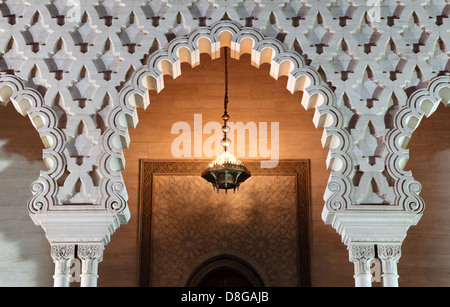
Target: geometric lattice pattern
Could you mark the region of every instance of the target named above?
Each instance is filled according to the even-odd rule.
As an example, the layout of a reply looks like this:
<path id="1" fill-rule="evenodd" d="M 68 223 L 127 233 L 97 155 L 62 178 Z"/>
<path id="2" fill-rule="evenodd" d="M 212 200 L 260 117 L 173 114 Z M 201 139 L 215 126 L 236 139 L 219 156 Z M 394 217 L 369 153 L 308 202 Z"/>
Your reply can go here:
<path id="1" fill-rule="evenodd" d="M 100 195 L 98 188 L 100 177 L 97 160 L 101 150 L 98 145 L 103 132 L 108 125 L 108 113 L 119 91 L 134 71 L 144 63 L 150 54 L 166 45 L 173 38 L 189 34 L 195 28 L 208 25 L 222 19 L 231 19 L 244 25 L 257 28 L 266 36 L 276 38 L 305 57 L 309 65 L 317 69 L 334 90 L 348 129 L 353 138 L 352 156 L 358 163 L 354 178 L 355 189 L 353 197 L 355 203 L 388 204 L 396 201 L 393 189 L 385 170 L 386 151 L 384 139 L 396 112 L 414 91 L 426 87 L 428 81 L 449 71 L 449 57 L 446 44 L 449 40 L 449 4 L 444 1 L 396 1 L 386 0 L 377 2 L 336 0 L 328 2 L 308 0 L 283 1 L 188 1 L 132 1 L 106 0 L 97 2 L 53 0 L 45 2 L 17 0 L 1 3 L 0 68 L 2 72 L 17 75 L 29 87 L 37 90 L 44 96 L 46 105 L 52 107 L 58 116 L 58 127 L 65 132 L 68 144 L 65 153 L 67 168 L 64 176 L 57 178 L 59 187 L 57 198 L 59 204 L 87 203 L 98 204 Z"/>
<path id="2" fill-rule="evenodd" d="M 0 71 L 3 81 L 0 87 L 1 105 L 11 101 L 22 114 L 28 114 L 43 138 L 47 150 L 44 155 L 48 169 L 43 171 L 33 187 L 34 196 L 29 207 L 32 214 L 49 210 L 76 211 L 82 209 L 106 211 L 119 214 L 119 224 L 128 220 L 126 187 L 121 183 L 106 184 L 108 176 L 119 173 L 124 166 L 121 160 L 111 161 L 104 143 L 127 144 L 122 140 L 110 139 L 109 130 L 119 124 L 111 116 L 112 109 L 123 106 L 119 100 L 121 90 L 129 84 L 135 72 L 148 63 L 154 53 L 163 49 L 173 40 L 207 28 L 224 19 L 240 25 L 241 29 L 254 29 L 263 35 L 283 45 L 284 49 L 301 56 L 307 66 L 315 70 L 333 92 L 340 125 L 348 135 L 345 149 L 353 167 L 348 171 L 351 184 L 346 187 L 352 205 L 387 207 L 398 205 L 420 215 L 425 207 L 418 195 L 421 189 L 410 173 L 402 172 L 408 158 L 407 143 L 423 116 L 430 116 L 441 101 L 448 104 L 450 72 L 449 51 L 450 5 L 447 0 L 331 0 L 282 0 L 278 1 L 246 0 L 100 0 L 96 1 L 78 0 L 3 0 L 0 4 Z"/>

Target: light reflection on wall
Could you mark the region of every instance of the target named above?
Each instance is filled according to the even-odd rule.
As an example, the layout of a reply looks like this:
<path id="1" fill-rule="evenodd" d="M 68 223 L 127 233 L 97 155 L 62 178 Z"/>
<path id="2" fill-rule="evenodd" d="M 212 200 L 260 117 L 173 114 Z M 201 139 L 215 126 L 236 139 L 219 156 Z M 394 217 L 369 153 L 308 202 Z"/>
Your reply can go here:
<path id="1" fill-rule="evenodd" d="M 27 203 L 32 195 L 30 188 L 31 184 L 38 178 L 41 170 L 46 169 L 42 159 L 42 150 L 43 146 L 39 136 L 29 120 L 18 114 L 13 107 L 9 106 L 0 108 L 0 287 L 25 287 L 52 286 L 53 263 L 49 253 L 50 247 L 41 227 L 35 226 L 30 217 L 27 208 Z"/>
<path id="2" fill-rule="evenodd" d="M 2 147 L 9 141 L 5 140 L 1 140 L 0 138 L 0 173 L 6 170 L 11 163 L 13 161 L 8 160 L 4 160 L 4 156 L 5 154 L 2 149 Z"/>

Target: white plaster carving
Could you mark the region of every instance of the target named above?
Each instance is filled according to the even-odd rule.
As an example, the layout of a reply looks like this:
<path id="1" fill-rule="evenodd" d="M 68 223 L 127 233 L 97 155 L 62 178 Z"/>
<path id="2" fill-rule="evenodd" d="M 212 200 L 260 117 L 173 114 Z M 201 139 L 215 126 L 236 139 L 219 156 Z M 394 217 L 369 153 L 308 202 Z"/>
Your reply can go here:
<path id="1" fill-rule="evenodd" d="M 57 128 L 57 118 L 55 112 L 49 107 L 45 105 L 41 94 L 34 89 L 26 88 L 23 83 L 19 78 L 10 75 L 0 74 L 0 89 L 1 101 L 5 106 L 9 101 L 13 104 L 17 111 L 24 116 L 28 116 L 40 135 L 45 147 L 42 155 L 48 169 L 47 171 L 42 171 L 40 177 L 31 187 L 31 189 L 34 195 L 29 203 L 28 208 L 31 213 L 39 213 L 47 210 L 51 207 L 55 205 L 56 187 L 56 181 L 63 172 L 64 166 L 64 158 L 62 152 L 65 142 L 65 137 L 62 131 Z"/>
<path id="2" fill-rule="evenodd" d="M 397 270 L 397 264 L 401 256 L 401 246 L 398 244 L 381 244 L 377 246 L 377 257 L 381 260 L 382 266 L 382 271 L 383 285 L 386 287 L 398 287 L 398 280 L 399 276 Z"/>
<path id="3" fill-rule="evenodd" d="M 79 18 L 74 14 L 76 6 L 72 0 L 51 0 L 45 1 L 5 0 L 0 5 L 0 96 L 2 105 L 12 101 L 19 113 L 30 117 L 45 145 L 43 157 L 47 167 L 32 186 L 33 196 L 28 206 L 36 223 L 43 225 L 52 240 L 66 236 L 76 241 L 75 228 L 59 229 L 68 214 L 74 214 L 77 221 L 89 221 L 97 240 L 107 242 L 116 228 L 128 221 L 127 193 L 120 172 L 125 166 L 122 150 L 130 142 L 126 127 L 135 127 L 138 121 L 136 107 L 146 108 L 149 104 L 148 88 L 158 91 L 164 88 L 163 75 L 179 76 L 182 62 L 197 66 L 201 52 L 218 58 L 220 46 L 230 46 L 234 58 L 250 52 L 254 67 L 270 62 L 272 77 L 288 76 L 287 89 L 291 91 L 306 90 L 302 104 L 306 109 L 315 108 L 314 124 L 324 129 L 322 144 L 330 150 L 326 164 L 331 173 L 324 196 L 323 219 L 341 234 L 346 245 L 352 242 L 402 242 L 409 227 L 417 223 L 424 210 L 423 200 L 419 198 L 420 185 L 404 167 L 409 156 L 406 146 L 423 116 L 431 116 L 440 101 L 448 105 L 449 55 L 446 45 L 450 42 L 448 1 L 405 1 L 383 0 L 376 20 L 368 13 L 377 8 L 364 1 L 333 0 L 325 4 L 318 0 L 263 1 L 255 0 L 224 1 L 118 0 L 79 1 Z M 81 211 L 77 205 L 81 202 L 87 205 Z M 105 213 L 103 218 L 93 213 Z M 106 228 L 100 232 L 98 225 Z M 56 213 L 52 219 L 48 213 Z"/>
<path id="4" fill-rule="evenodd" d="M 354 274 L 355 282 L 357 287 L 371 287 L 371 283 L 372 277 L 370 268 L 372 259 L 375 257 L 375 249 L 374 245 L 366 244 L 352 244 L 348 246 L 349 252 L 349 260 L 354 263 L 355 276 Z"/>
<path id="5" fill-rule="evenodd" d="M 75 255 L 75 244 L 51 244 L 51 255 L 55 264 L 54 284 L 55 287 L 68 287 L 70 278 L 70 268 L 72 259 L 74 259 Z"/>
<path id="6" fill-rule="evenodd" d="M 404 168 L 409 158 L 409 152 L 407 148 L 408 143 L 424 116 L 430 117 L 435 111 L 441 102 L 447 106 L 450 100 L 450 75 L 446 74 L 432 79 L 429 83 L 428 87 L 417 91 L 409 97 L 407 104 L 398 111 L 394 119 L 394 127 L 387 133 L 386 137 L 387 149 L 389 153 L 386 159 L 387 169 L 390 176 L 395 180 L 396 192 L 396 196 L 395 203 L 400 206 L 405 210 L 419 214 L 423 214 L 425 207 L 424 201 L 420 197 L 421 186 L 419 182 L 415 181 L 410 171 L 405 171 Z"/>

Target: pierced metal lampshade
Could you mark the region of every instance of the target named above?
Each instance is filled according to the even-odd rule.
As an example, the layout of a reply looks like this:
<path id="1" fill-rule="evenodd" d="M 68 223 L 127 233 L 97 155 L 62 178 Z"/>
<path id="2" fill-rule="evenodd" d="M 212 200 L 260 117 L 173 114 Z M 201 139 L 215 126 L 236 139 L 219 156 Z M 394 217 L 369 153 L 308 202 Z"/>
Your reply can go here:
<path id="1" fill-rule="evenodd" d="M 217 190 L 218 193 L 222 188 L 226 192 L 229 190 L 237 191 L 235 190 L 239 188 L 240 184 L 246 180 L 251 177 L 251 173 L 247 170 L 245 166 L 232 155 L 227 152 L 225 152 L 220 156 L 212 163 L 209 166 L 202 174 L 202 177 L 213 185 L 214 190 Z"/>
<path id="2" fill-rule="evenodd" d="M 239 188 L 240 184 L 249 178 L 251 174 L 241 162 L 239 161 L 230 153 L 227 150 L 231 142 L 227 137 L 227 133 L 231 131 L 227 124 L 230 118 L 227 112 L 228 102 L 228 78 L 227 55 L 227 47 L 225 47 L 225 87 L 224 114 L 222 118 L 224 122 L 222 129 L 224 136 L 222 141 L 222 145 L 224 149 L 223 153 L 212 162 L 206 170 L 202 172 L 202 177 L 213 185 L 214 190 L 218 192 L 222 189 L 226 191 L 231 190 L 235 191 Z"/>

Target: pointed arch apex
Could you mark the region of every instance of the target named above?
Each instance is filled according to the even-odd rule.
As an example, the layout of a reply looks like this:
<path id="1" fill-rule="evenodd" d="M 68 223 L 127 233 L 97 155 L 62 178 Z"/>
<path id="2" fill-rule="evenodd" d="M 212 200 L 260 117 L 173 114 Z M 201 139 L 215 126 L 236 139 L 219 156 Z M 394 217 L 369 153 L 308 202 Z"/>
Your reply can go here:
<path id="1" fill-rule="evenodd" d="M 214 59 L 220 56 L 220 49 L 224 47 L 231 47 L 231 58 L 238 59 L 244 54 L 250 54 L 252 66 L 259 67 L 264 64 L 270 65 L 270 75 L 274 78 L 287 77 L 286 89 L 293 93 L 299 91 L 303 92 L 301 104 L 307 109 L 315 108 L 316 112 L 314 122 L 317 128 L 323 128 L 324 132 L 322 140 L 324 148 L 328 149 L 330 153 L 330 159 L 325 163 L 331 172 L 330 181 L 330 187 L 340 187 L 331 189 L 325 196 L 326 207 L 329 214 L 333 214 L 351 205 L 351 196 L 352 190 L 350 177 L 353 166 L 353 162 L 345 151 L 351 148 L 350 134 L 342 127 L 344 118 L 335 105 L 335 96 L 333 91 L 317 71 L 313 68 L 305 65 L 303 58 L 297 51 L 288 49 L 287 45 L 274 38 L 266 37 L 256 28 L 243 27 L 232 21 L 224 20 L 215 23 L 209 27 L 201 27 L 193 31 L 187 36 L 173 39 L 163 48 L 155 52 L 149 56 L 146 65 L 136 70 L 130 80 L 129 86 L 120 91 L 117 99 L 119 100 L 111 114 L 111 135 L 104 139 L 106 144 L 102 145 L 114 154 L 108 161 L 123 161 L 123 153 L 116 147 L 128 142 L 127 127 L 136 127 L 138 121 L 136 107 L 147 107 L 150 102 L 148 92 L 152 90 L 159 93 L 164 87 L 164 75 L 170 75 L 176 78 L 181 72 L 181 63 L 189 63 L 193 68 L 200 63 L 200 53 L 207 53 Z M 119 172 L 112 172 L 108 179 L 106 185 L 111 186 L 116 182 L 123 182 Z M 115 139 L 127 140 L 127 142 L 111 142 Z M 339 207 L 331 203 L 337 200 L 340 202 Z"/>

